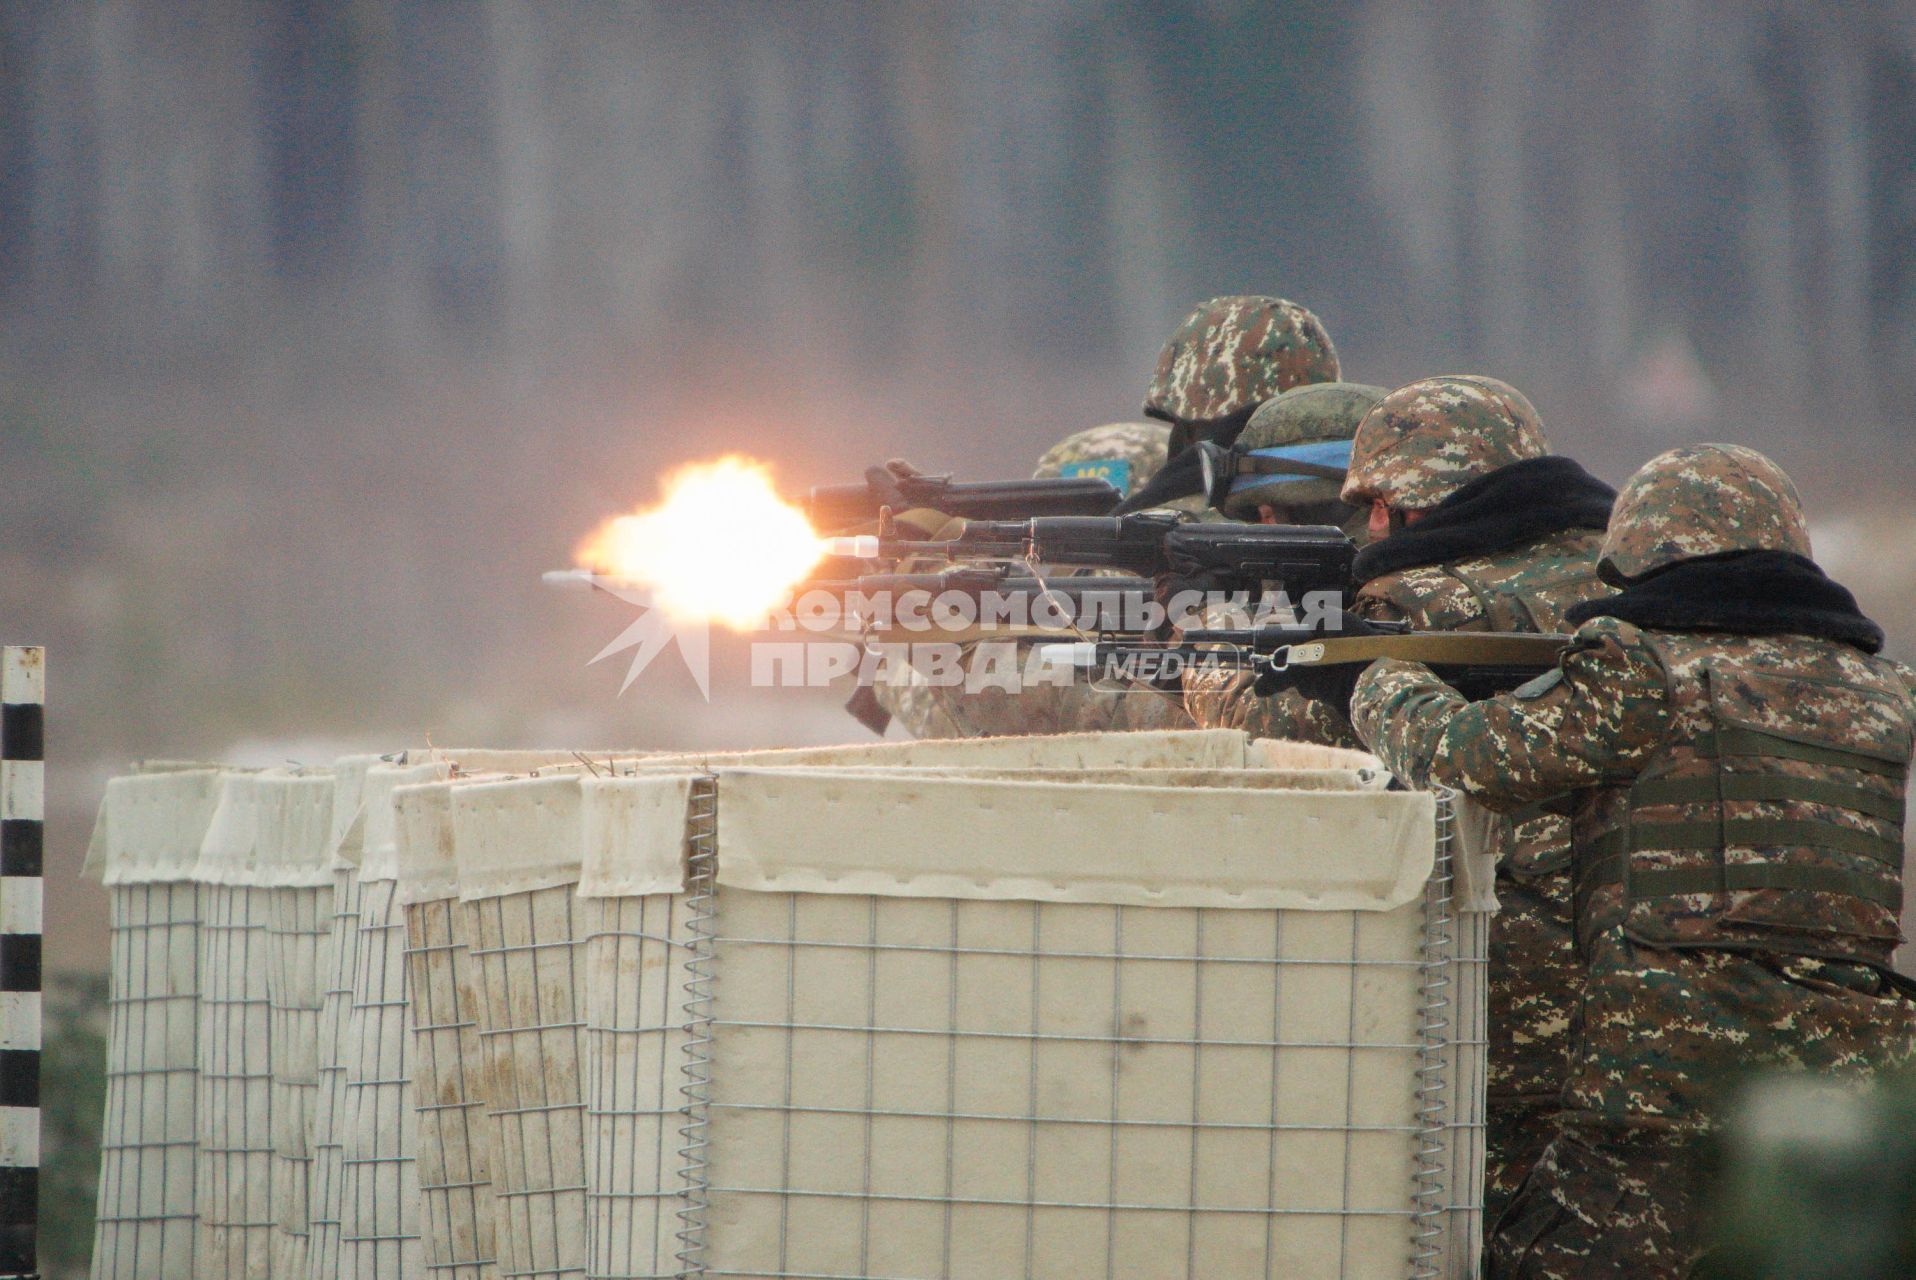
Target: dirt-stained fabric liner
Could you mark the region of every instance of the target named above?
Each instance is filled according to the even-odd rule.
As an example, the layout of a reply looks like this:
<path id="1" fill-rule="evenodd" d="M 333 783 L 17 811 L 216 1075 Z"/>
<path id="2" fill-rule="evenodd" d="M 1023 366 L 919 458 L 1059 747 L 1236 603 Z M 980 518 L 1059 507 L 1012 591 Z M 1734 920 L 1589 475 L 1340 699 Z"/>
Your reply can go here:
<path id="1" fill-rule="evenodd" d="M 492 1181 L 493 1147 L 480 1038 L 478 976 L 469 952 L 466 909 L 458 902 L 451 820 L 451 791 L 462 782 L 448 781 L 399 787 L 394 792 L 398 871 L 397 895 L 406 923 L 406 978 L 413 1051 L 412 1085 L 415 1104 L 423 1261 L 430 1274 L 450 1280 L 488 1280 L 498 1274 L 495 1223 L 499 1209 Z"/>
<path id="2" fill-rule="evenodd" d="M 582 908 L 575 894 L 582 854 L 584 795 L 600 790 L 599 779 L 570 777 L 497 783 L 476 781 L 450 790 L 451 817 L 469 959 L 475 972 L 476 1030 L 485 1065 L 482 1083 L 490 1145 L 497 1264 L 500 1276 L 583 1276 L 587 1269 L 586 1212 L 588 1145 L 584 1112 L 588 1053 L 583 1027 Z"/>

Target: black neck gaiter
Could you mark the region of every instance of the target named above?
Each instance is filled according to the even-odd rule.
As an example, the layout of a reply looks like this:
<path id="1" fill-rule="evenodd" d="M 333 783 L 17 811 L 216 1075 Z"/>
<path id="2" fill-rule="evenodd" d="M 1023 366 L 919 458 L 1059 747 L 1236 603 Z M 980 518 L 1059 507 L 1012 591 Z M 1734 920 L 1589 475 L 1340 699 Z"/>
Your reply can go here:
<path id="1" fill-rule="evenodd" d="M 1422 520 L 1360 550 L 1354 564 L 1354 581 L 1359 585 L 1389 573 L 1511 551 L 1549 535 L 1573 529 L 1603 530 L 1607 525 L 1616 492 L 1568 457 L 1554 456 L 1520 461 L 1473 480 L 1431 509 Z"/>
<path id="2" fill-rule="evenodd" d="M 1574 626 L 1603 615 L 1653 629 L 1683 631 L 1717 631 L 1753 635 L 1808 635 L 1849 644 L 1871 655 L 1880 652 L 1885 638 L 1882 629 L 1860 611 L 1851 592 L 1826 576 L 1810 558 L 1782 551 L 1734 551 L 1684 560 L 1631 581 L 1620 594 L 1576 604 L 1566 612 L 1566 620 Z"/>

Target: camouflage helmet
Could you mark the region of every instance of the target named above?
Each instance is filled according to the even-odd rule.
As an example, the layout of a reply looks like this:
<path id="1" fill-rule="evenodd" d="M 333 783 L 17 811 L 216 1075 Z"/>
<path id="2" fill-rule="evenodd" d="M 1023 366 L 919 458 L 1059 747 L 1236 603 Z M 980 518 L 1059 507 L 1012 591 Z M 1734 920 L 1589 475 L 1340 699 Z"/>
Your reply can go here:
<path id="1" fill-rule="evenodd" d="M 1240 295 L 1215 298 L 1195 309 L 1180 325 L 1162 351 L 1144 402 L 1145 415 L 1174 423 L 1173 451 L 1190 443 L 1191 433 L 1184 424 L 1211 422 L 1238 414 L 1294 386 L 1337 380 L 1340 368 L 1330 338 L 1319 320 L 1307 307 L 1276 297 Z"/>
<path id="2" fill-rule="evenodd" d="M 1167 462 L 1170 428 L 1164 424 L 1144 422 L 1115 422 L 1079 430 L 1057 442 L 1040 457 L 1032 475 L 1035 480 L 1088 476 L 1108 479 L 1122 494 L 1130 494 Z"/>
<path id="3" fill-rule="evenodd" d="M 1416 381 L 1385 396 L 1365 417 L 1354 438 L 1351 462 L 1342 493 L 1343 501 L 1364 506 L 1379 498 L 1395 509 L 1416 511 L 1432 508 L 1470 481 L 1517 462 L 1549 455 L 1550 449 L 1537 412 L 1525 396 L 1507 383 L 1489 377 L 1448 375 Z"/>
<path id="4" fill-rule="evenodd" d="M 1105 478 L 1126 497 L 1138 492 L 1168 462 L 1171 427 L 1161 423 L 1118 422 L 1085 429 L 1064 438 L 1042 455 L 1033 473 L 1034 479 L 1082 476 Z M 1198 513 L 1206 509 L 1202 496 L 1169 500 L 1162 507 Z"/>
<path id="5" fill-rule="evenodd" d="M 1643 465 L 1621 489 L 1599 556 L 1599 572 L 1614 585 L 1685 559 L 1739 550 L 1776 550 L 1810 556 L 1811 544 L 1800 497 L 1792 481 L 1772 460 L 1751 449 L 1737 445 L 1701 444 L 1673 448 Z"/>
<path id="6" fill-rule="evenodd" d="M 1385 388 L 1346 382 L 1330 382 L 1292 388 L 1260 404 L 1237 439 L 1237 449 L 1254 457 L 1260 451 L 1284 449 L 1298 452 L 1299 460 L 1340 466 L 1348 463 L 1349 449 L 1332 450 L 1320 458 L 1294 447 L 1351 441 L 1361 420 L 1386 394 Z M 1259 504 L 1288 507 L 1340 501 L 1340 483 L 1334 479 L 1277 474 L 1239 476 L 1223 503 L 1222 511 L 1237 518 L 1250 518 Z"/>

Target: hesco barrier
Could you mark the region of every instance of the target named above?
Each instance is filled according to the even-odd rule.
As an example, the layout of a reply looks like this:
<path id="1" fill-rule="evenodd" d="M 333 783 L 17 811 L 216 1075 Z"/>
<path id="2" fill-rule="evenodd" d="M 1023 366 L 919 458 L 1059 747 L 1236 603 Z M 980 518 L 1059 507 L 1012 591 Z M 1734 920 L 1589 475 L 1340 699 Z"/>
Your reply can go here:
<path id="1" fill-rule="evenodd" d="M 988 1278 L 1473 1275 L 1480 1236 L 1486 868 L 1454 847 L 1449 807 L 1430 796 L 1389 791 L 1370 757 L 1212 732 L 1096 735 L 677 756 L 456 752 L 339 761 L 330 773 L 179 771 L 115 780 L 102 812 L 93 861 L 115 890 L 114 1054 L 95 1275 L 266 1276 Z M 242 962 L 256 931 L 264 953 L 258 981 Z M 310 1173 L 304 1215 L 281 1202 Z M 188 1027 L 149 1038 L 131 1019 Z M 250 1195 L 253 1163 L 272 1195 Z"/>

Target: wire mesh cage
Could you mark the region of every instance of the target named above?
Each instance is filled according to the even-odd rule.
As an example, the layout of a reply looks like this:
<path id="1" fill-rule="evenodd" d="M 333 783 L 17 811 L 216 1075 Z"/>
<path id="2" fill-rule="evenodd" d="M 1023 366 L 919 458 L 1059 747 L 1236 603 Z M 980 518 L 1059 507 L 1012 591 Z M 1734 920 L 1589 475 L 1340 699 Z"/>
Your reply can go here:
<path id="1" fill-rule="evenodd" d="M 359 907 L 351 994 L 347 1003 L 340 1122 L 342 1180 L 339 1276 L 373 1280 L 417 1275 L 421 1269 L 418 1175 L 405 978 L 404 919 L 397 902 L 396 833 L 392 797 L 397 787 L 439 779 L 450 773 L 450 764 L 431 761 L 374 765 L 365 776 L 358 879 Z"/>
<path id="2" fill-rule="evenodd" d="M 346 756 L 335 762 L 333 806 L 327 842 L 333 888 L 327 936 L 320 949 L 320 1007 L 315 1036 L 314 1107 L 308 1145 L 310 1151 L 307 1269 L 308 1280 L 332 1280 L 340 1274 L 344 1181 L 345 1091 L 349 1052 L 350 1011 L 357 960 L 361 908 L 358 869 L 364 838 L 365 777 L 385 759 L 376 755 Z"/>
<path id="3" fill-rule="evenodd" d="M 317 1083 L 316 1042 L 320 1009 L 322 954 L 331 924 L 332 898 L 329 843 L 334 781 L 329 774 L 317 771 L 270 778 L 260 787 L 258 864 L 261 881 L 269 886 L 271 902 L 266 935 L 266 982 L 270 1015 L 269 1059 L 272 1094 L 272 1168 L 270 1196 L 275 1222 L 270 1249 L 270 1275 L 304 1277 L 309 1231 L 309 1141 Z"/>
<path id="4" fill-rule="evenodd" d="M 578 879 L 579 849 L 551 839 L 549 812 L 512 803 L 519 784 L 474 783 L 454 790 L 451 798 L 456 857 L 471 960 L 477 975 L 477 1037 L 484 1057 L 486 1114 L 491 1133 L 492 1179 L 498 1210 L 494 1229 L 501 1277 L 575 1277 L 586 1272 L 585 1210 L 587 1154 L 584 1115 L 586 1054 L 580 1012 L 583 989 L 578 951 L 581 934 L 574 890 Z M 557 780 L 522 784 L 557 795 L 568 785 Z M 503 786 L 509 802 L 501 808 L 493 799 Z"/>
<path id="5" fill-rule="evenodd" d="M 200 909 L 199 888 L 191 876 L 219 794 L 219 770 L 206 767 L 127 776 L 109 781 L 89 850 L 86 869 L 108 887 L 111 940 L 106 1104 L 103 1119 L 92 1276 L 97 1280 L 190 1280 L 195 1274 Z"/>
<path id="6" fill-rule="evenodd" d="M 399 787 L 394 794 L 399 871 L 398 896 L 406 923 L 406 979 L 409 998 L 424 1268 L 446 1280 L 490 1280 L 498 1271 L 494 1223 L 499 1208 L 492 1186 L 492 1134 L 485 1113 L 482 1052 L 478 1033 L 479 993 L 452 854 L 450 795 L 454 782 Z"/>
<path id="7" fill-rule="evenodd" d="M 1483 905 L 1456 900 L 1431 796 L 1380 795 L 1369 772 L 1344 759 L 1327 786 L 1196 787 L 1190 772 L 1032 776 L 1011 784 L 974 764 L 935 772 L 719 769 L 710 778 L 634 780 L 686 798 L 689 826 L 609 839 L 607 811 L 658 807 L 616 794 L 617 782 L 580 780 L 587 843 L 587 1036 L 592 1048 L 590 1276 L 1471 1275 L 1476 1254 L 1482 1125 L 1480 1089 Z M 1196 869 L 1164 827 L 1195 822 L 1213 837 Z"/>
<path id="8" fill-rule="evenodd" d="M 195 873 L 201 896 L 197 1135 L 199 1147 L 195 1209 L 198 1219 L 196 1270 L 202 1277 L 252 1277 L 270 1272 L 277 1220 L 272 1202 L 275 1151 L 274 1140 L 271 1001 L 268 986 L 268 930 L 274 914 L 275 891 L 260 883 L 258 859 L 262 796 L 269 783 L 263 775 L 235 773 L 225 777 Z"/>
<path id="9" fill-rule="evenodd" d="M 1487 871 L 1461 849 L 1447 798 L 1388 791 L 1369 756 L 1206 733 L 1134 734 L 647 758 L 435 753 L 431 760 L 348 758 L 329 775 L 177 773 L 166 806 L 133 807 L 154 778 L 116 780 L 95 843 L 115 892 L 116 1100 L 129 1115 L 110 1131 L 96 1274 L 638 1278 L 713 1275 L 891 1280 L 1260 1275 L 1465 1277 L 1480 1250 Z M 159 1021 L 162 1043 L 131 1049 L 136 1017 Z M 534 777 L 468 776 L 489 765 Z"/>

